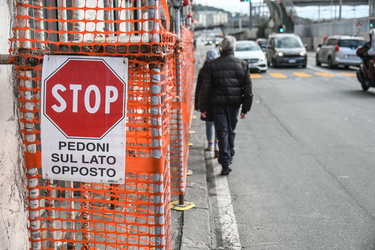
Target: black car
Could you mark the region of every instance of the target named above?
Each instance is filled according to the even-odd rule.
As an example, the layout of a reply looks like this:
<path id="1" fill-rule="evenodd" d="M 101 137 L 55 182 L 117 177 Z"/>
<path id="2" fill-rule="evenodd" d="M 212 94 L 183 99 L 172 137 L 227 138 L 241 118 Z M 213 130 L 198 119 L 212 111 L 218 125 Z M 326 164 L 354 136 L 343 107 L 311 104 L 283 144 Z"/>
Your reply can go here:
<path id="1" fill-rule="evenodd" d="M 260 46 L 263 51 L 266 51 L 267 43 L 267 39 L 265 38 L 257 38 L 255 42 Z"/>
<path id="2" fill-rule="evenodd" d="M 298 35 L 290 33 L 274 33 L 269 35 L 267 48 L 266 51 L 267 60 L 269 65 L 272 64 L 273 67 L 284 66 L 300 66 L 304 69 L 307 65 L 307 59 L 306 46 L 302 43 L 301 39 Z"/>

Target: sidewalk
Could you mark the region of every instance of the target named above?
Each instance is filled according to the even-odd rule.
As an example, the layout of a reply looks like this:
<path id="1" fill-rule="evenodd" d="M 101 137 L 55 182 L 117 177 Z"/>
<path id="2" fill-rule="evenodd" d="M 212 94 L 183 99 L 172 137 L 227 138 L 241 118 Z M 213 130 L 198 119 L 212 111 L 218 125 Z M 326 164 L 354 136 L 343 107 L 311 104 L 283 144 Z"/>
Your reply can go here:
<path id="1" fill-rule="evenodd" d="M 172 214 L 173 250 L 189 250 L 194 249 L 211 250 L 213 232 L 212 234 L 211 231 L 210 207 L 208 193 L 206 169 L 204 147 L 205 149 L 205 140 L 204 123 L 199 118 L 199 113 L 194 110 L 191 128 L 190 143 L 192 143 L 189 149 L 188 165 L 188 169 L 194 172 L 193 174 L 187 177 L 187 182 L 185 196 L 185 201 L 195 204 L 194 208 L 184 211 L 172 210 Z M 178 199 L 178 197 L 173 196 L 172 201 Z"/>

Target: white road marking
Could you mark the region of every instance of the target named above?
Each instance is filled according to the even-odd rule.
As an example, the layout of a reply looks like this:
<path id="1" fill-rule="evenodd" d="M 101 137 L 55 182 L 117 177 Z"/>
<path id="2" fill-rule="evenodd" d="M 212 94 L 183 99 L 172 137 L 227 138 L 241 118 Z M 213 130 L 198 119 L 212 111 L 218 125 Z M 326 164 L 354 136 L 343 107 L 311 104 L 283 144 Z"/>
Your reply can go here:
<path id="1" fill-rule="evenodd" d="M 221 166 L 212 162 L 213 166 L 215 183 L 218 203 L 219 216 L 222 232 L 222 237 L 224 249 L 238 250 L 242 249 L 239 236 L 238 229 L 236 221 L 232 204 L 232 201 L 229 189 L 227 177 L 220 175 L 221 170 Z"/>

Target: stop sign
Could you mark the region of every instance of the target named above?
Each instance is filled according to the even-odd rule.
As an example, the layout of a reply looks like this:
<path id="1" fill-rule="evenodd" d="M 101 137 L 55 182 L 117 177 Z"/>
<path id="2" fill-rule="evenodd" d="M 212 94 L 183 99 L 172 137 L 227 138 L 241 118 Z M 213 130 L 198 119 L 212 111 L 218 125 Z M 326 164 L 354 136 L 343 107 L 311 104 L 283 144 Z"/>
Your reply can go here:
<path id="1" fill-rule="evenodd" d="M 44 80 L 44 88 L 43 92 L 44 106 L 43 111 L 45 116 L 68 138 L 101 138 L 105 135 L 119 122 L 125 117 L 125 83 L 104 60 L 99 59 L 89 60 L 82 60 L 74 58 L 69 58 L 59 67 Z"/>

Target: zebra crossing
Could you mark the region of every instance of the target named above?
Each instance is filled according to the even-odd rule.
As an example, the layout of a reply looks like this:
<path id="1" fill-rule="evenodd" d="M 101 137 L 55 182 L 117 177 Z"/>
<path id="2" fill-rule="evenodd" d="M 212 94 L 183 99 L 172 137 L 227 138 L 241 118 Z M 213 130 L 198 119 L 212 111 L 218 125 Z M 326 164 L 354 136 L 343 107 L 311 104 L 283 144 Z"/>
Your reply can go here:
<path id="1" fill-rule="evenodd" d="M 315 72 L 311 73 L 299 72 L 291 72 L 287 73 L 273 72 L 268 72 L 264 73 L 251 73 L 251 78 L 267 78 L 271 77 L 272 78 L 279 78 L 277 79 L 289 78 L 293 77 L 293 78 L 297 77 L 302 78 L 307 78 L 320 76 L 321 77 L 338 77 L 342 76 L 351 77 L 356 77 L 356 73 L 346 72 L 329 73 L 325 72 Z"/>

